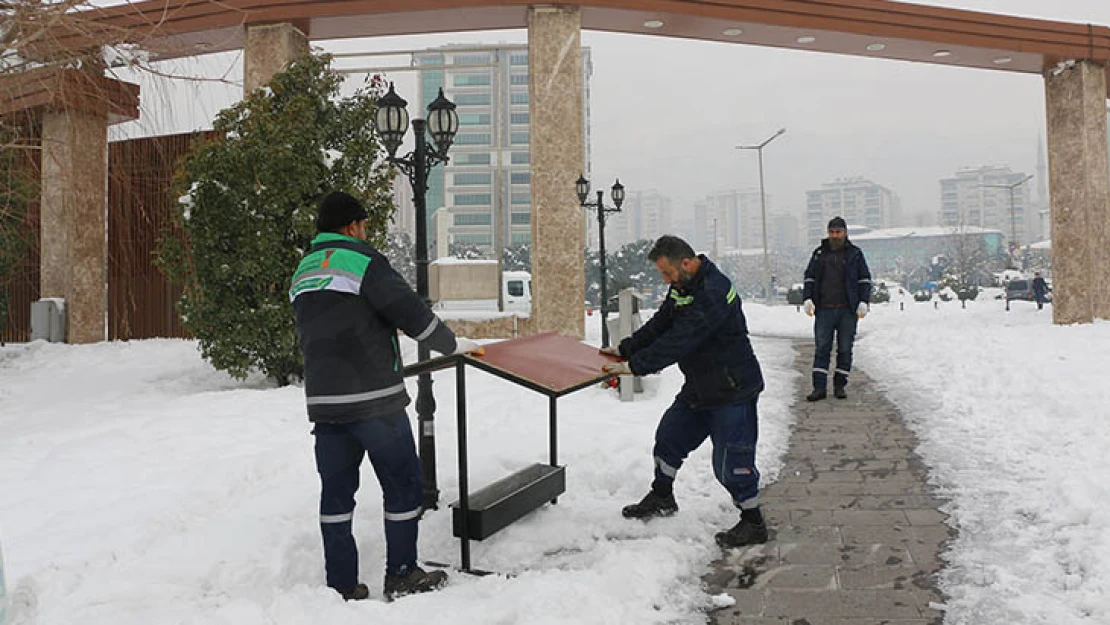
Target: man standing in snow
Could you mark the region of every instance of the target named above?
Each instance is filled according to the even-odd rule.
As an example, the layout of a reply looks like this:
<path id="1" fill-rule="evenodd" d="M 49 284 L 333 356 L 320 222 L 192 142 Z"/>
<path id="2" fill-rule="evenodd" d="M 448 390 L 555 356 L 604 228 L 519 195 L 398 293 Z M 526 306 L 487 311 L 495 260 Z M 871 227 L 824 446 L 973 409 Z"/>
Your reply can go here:
<path id="1" fill-rule="evenodd" d="M 475 351 L 480 347 L 471 341 L 456 338 L 400 276 L 381 253 L 366 243 L 367 212 L 359 200 L 343 192 L 332 192 L 320 202 L 316 225 L 319 233 L 293 275 L 290 292 L 304 364 L 307 413 L 314 426 L 316 462 L 321 481 L 320 526 L 323 538 L 327 584 L 348 600 L 366 599 L 370 592 L 358 579 L 358 553 L 351 529 L 363 455 L 368 454 L 383 491 L 386 557 L 385 598 L 437 589 L 447 580 L 443 571 L 426 572 L 417 565 L 418 522 L 422 513 L 422 472 L 405 406 L 410 402 L 403 379 L 397 329 L 443 354 Z"/>
<path id="2" fill-rule="evenodd" d="M 740 511 L 740 520 L 733 528 L 715 534 L 721 547 L 736 547 L 767 542 L 767 530 L 758 502 L 759 473 L 755 464 L 757 437 L 757 399 L 764 386 L 760 367 L 750 343 L 740 298 L 727 277 L 704 255 L 696 255 L 690 245 L 678 237 L 667 235 L 658 239 L 648 256 L 671 289 L 659 310 L 647 323 L 616 347 L 605 348 L 601 351 L 628 360 L 603 366 L 610 373 L 641 376 L 657 372 L 677 362 L 686 382 L 657 427 L 653 452 L 655 468 L 651 491 L 638 503 L 627 506 L 621 511 L 624 517 L 644 520 L 674 514 L 678 508 L 673 493 L 674 479 L 685 458 L 708 438 L 712 439 L 714 474 Z"/>
<path id="3" fill-rule="evenodd" d="M 1046 299 L 1046 294 L 1050 291 L 1040 271 L 1035 271 L 1032 283 L 1032 289 L 1038 310 L 1042 310 Z"/>
<path id="4" fill-rule="evenodd" d="M 803 307 L 807 315 L 816 316 L 814 328 L 816 350 L 812 372 L 813 390 L 805 399 L 811 402 L 827 398 L 827 383 L 834 332 L 837 344 L 837 358 L 834 379 L 834 396 L 844 400 L 852 362 L 852 350 L 858 322 L 868 314 L 872 287 L 871 276 L 862 251 L 848 240 L 846 222 L 842 217 L 835 217 L 828 222 L 828 236 L 813 253 L 804 275 Z"/>

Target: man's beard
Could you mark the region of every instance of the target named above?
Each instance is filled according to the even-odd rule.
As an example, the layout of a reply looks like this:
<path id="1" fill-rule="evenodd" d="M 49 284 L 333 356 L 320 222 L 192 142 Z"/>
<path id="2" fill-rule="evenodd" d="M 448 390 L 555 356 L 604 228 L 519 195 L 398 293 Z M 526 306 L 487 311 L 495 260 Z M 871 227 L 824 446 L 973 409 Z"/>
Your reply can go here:
<path id="1" fill-rule="evenodd" d="M 845 239 L 839 239 L 829 238 L 829 242 L 831 249 L 839 251 L 845 247 Z"/>
<path id="2" fill-rule="evenodd" d="M 693 278 L 693 275 L 689 273 L 683 268 L 679 267 L 678 272 L 677 286 L 684 289 L 688 287 Z"/>

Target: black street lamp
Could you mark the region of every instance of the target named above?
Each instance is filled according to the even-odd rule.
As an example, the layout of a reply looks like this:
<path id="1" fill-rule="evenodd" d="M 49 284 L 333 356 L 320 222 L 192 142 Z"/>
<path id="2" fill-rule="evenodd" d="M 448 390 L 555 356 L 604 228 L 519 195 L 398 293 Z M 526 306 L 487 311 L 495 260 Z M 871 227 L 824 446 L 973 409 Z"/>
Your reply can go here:
<path id="1" fill-rule="evenodd" d="M 407 102 L 397 94 L 391 82 L 387 94 L 379 100 L 373 123 L 389 154 L 387 160 L 407 175 L 413 190 L 415 210 L 416 239 L 415 262 L 416 268 L 417 292 L 430 306 L 428 282 L 428 252 L 426 198 L 428 171 L 437 164 L 449 161 L 448 152 L 459 126 L 455 104 L 446 99 L 441 88 L 437 98 L 428 105 L 428 120 L 412 119 L 412 125 L 415 137 L 414 151 L 402 157 L 395 156 L 408 126 Z M 435 403 L 430 372 L 419 375 L 416 406 L 419 429 L 419 452 L 423 470 L 424 508 L 437 509 L 439 493 L 436 475 L 434 421 Z M 418 357 L 422 362 L 430 357 L 429 349 L 421 342 L 418 346 Z M 427 134 L 431 135 L 434 146 L 427 144 Z"/>
<path id="2" fill-rule="evenodd" d="M 619 212 L 625 198 L 624 186 L 617 180 L 611 188 L 611 195 L 615 207 L 606 207 L 603 202 L 603 191 L 597 190 L 597 202 L 587 202 L 590 184 L 583 175 L 576 181 L 576 191 L 582 207 L 596 209 L 598 218 L 599 256 L 600 269 L 601 327 L 602 347 L 609 347 L 609 335 L 607 325 L 606 255 L 605 248 L 604 229 L 607 214 Z"/>

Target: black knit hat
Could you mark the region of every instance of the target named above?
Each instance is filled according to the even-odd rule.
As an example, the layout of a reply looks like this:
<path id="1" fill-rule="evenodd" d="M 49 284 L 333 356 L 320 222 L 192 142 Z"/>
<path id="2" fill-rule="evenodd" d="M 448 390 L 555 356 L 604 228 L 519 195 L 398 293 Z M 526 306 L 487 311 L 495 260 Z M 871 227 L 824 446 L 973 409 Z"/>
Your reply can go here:
<path id="1" fill-rule="evenodd" d="M 318 232 L 336 232 L 341 228 L 353 222 L 359 221 L 367 218 L 368 214 L 361 202 L 356 198 L 344 192 L 334 191 L 325 196 L 319 205 L 316 223 Z"/>
<path id="2" fill-rule="evenodd" d="M 827 226 L 827 230 L 840 229 L 847 230 L 847 226 L 845 221 L 841 216 L 836 216 L 829 221 Z"/>

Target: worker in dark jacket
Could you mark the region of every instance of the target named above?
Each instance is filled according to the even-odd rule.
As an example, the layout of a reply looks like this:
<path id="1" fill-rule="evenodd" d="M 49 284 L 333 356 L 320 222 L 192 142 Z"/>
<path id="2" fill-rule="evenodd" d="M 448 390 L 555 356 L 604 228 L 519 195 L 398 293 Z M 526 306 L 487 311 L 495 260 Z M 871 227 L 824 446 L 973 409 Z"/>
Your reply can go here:
<path id="1" fill-rule="evenodd" d="M 1047 300 L 1047 294 L 1050 290 L 1040 271 L 1035 271 L 1032 283 L 1032 288 L 1035 300 L 1037 304 L 1038 310 L 1042 310 L 1044 304 Z"/>
<path id="2" fill-rule="evenodd" d="M 332 192 L 321 201 L 317 219 L 318 234 L 293 275 L 290 292 L 304 363 L 307 412 L 314 426 L 316 462 L 321 481 L 320 526 L 323 537 L 327 583 L 347 600 L 367 598 L 368 588 L 358 581 L 358 553 L 351 530 L 362 455 L 368 455 L 381 485 L 384 502 L 384 522 L 387 547 L 384 595 L 388 598 L 436 589 L 447 579 L 444 571 L 424 572 L 417 564 L 417 532 L 422 509 L 422 473 L 405 407 L 410 403 L 403 379 L 397 329 L 443 354 L 460 353 L 480 349 L 474 342 L 456 338 L 378 251 L 366 243 L 367 211 L 357 199 L 343 192 Z"/>
<path id="3" fill-rule="evenodd" d="M 678 508 L 673 493 L 674 479 L 685 458 L 708 438 L 712 439 L 714 474 L 740 510 L 740 521 L 729 530 L 717 533 L 716 540 L 724 548 L 767 542 L 767 530 L 758 502 L 759 473 L 755 462 L 757 438 L 757 399 L 764 386 L 760 367 L 751 346 L 739 296 L 729 280 L 705 255 L 697 255 L 683 239 L 668 235 L 658 239 L 648 256 L 671 289 L 659 310 L 646 324 L 615 347 L 601 350 L 628 361 L 605 365 L 605 370 L 615 374 L 651 375 L 677 362 L 686 382 L 659 422 L 655 437 L 654 454 L 655 471 L 651 491 L 638 503 L 624 507 L 621 514 L 628 518 L 646 519 L 674 514 Z"/>
<path id="4" fill-rule="evenodd" d="M 835 333 L 837 346 L 837 357 L 834 378 L 834 395 L 840 399 L 846 398 L 846 387 L 852 364 L 852 350 L 858 322 L 868 314 L 872 287 L 871 275 L 862 251 L 848 240 L 846 221 L 840 217 L 835 217 L 828 222 L 828 236 L 813 253 L 804 275 L 803 307 L 808 316 L 816 315 L 814 327 L 816 349 L 812 373 L 813 391 L 805 397 L 807 401 L 818 401 L 826 397 L 832 343 Z"/>

